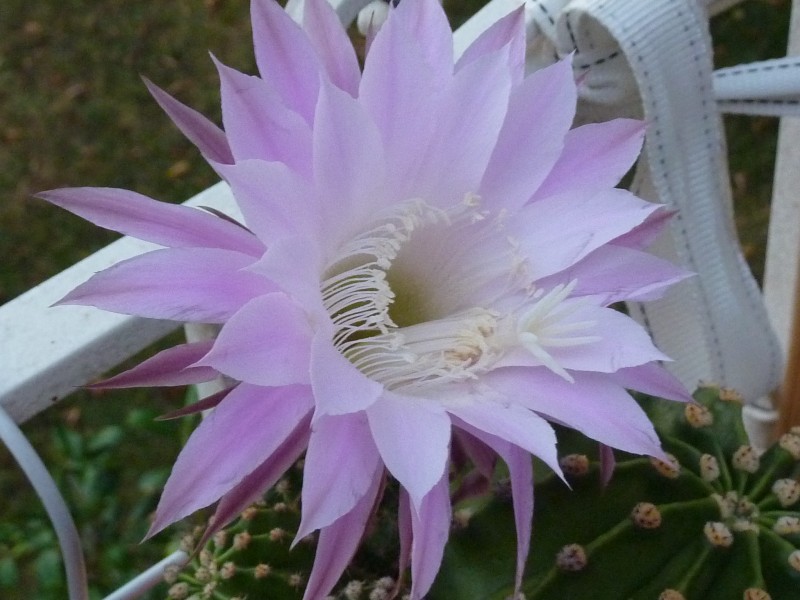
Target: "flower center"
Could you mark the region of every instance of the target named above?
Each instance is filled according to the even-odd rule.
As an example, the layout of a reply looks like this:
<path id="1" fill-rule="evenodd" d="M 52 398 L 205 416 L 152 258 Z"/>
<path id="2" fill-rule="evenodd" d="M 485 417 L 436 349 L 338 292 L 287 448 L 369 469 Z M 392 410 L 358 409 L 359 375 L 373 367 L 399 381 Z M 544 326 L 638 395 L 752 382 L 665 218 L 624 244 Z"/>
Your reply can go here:
<path id="1" fill-rule="evenodd" d="M 446 382 L 473 378 L 493 361 L 496 354 L 491 343 L 499 315 L 487 309 L 470 307 L 463 308 L 447 299 L 452 290 L 446 283 L 453 270 L 453 245 L 465 220 L 464 206 L 450 213 L 433 208 L 421 200 L 412 200 L 395 207 L 393 211 L 376 220 L 374 226 L 347 242 L 327 269 L 321 288 L 323 301 L 335 328 L 333 341 L 338 350 L 367 376 L 389 387 L 410 393 Z"/>
<path id="2" fill-rule="evenodd" d="M 583 304 L 569 297 L 576 282 L 547 291 L 533 290 L 525 278 L 524 260 L 519 257 L 516 244 L 503 233 L 502 218 L 491 218 L 478 210 L 478 199 L 470 195 L 463 204 L 445 212 L 417 199 L 400 204 L 374 221 L 374 225 L 345 243 L 326 270 L 321 287 L 323 301 L 334 326 L 333 342 L 338 351 L 367 376 L 391 389 L 413 394 L 447 383 L 471 380 L 493 367 L 508 349 L 521 346 L 541 365 L 570 381 L 571 377 L 549 350 L 589 343 L 599 339 L 587 334 L 595 323 L 573 317 Z M 493 308 L 493 298 L 505 296 L 518 298 L 505 313 Z"/>

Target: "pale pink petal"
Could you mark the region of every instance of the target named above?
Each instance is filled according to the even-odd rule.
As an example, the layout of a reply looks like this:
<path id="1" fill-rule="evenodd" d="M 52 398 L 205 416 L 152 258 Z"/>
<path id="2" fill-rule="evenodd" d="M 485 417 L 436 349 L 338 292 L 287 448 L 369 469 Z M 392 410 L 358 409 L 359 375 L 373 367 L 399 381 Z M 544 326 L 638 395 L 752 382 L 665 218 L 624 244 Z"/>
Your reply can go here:
<path id="1" fill-rule="evenodd" d="M 321 62 L 328 79 L 335 85 L 352 96 L 357 96 L 361 73 L 356 54 L 350 39 L 332 6 L 325 0 L 305 0 L 302 24 Z"/>
<path id="2" fill-rule="evenodd" d="M 337 233 L 336 240 L 350 239 L 356 227 L 363 224 L 363 217 L 381 209 L 382 189 L 386 167 L 379 133 L 375 125 L 359 103 L 345 92 L 327 84 L 322 86 L 315 119 L 313 146 L 314 175 L 319 189 L 329 197 L 337 200 L 320 206 L 322 217 L 329 230 Z"/>
<path id="3" fill-rule="evenodd" d="M 320 288 L 320 278 L 322 269 L 319 249 L 304 236 L 293 236 L 291 237 L 282 237 L 271 243 L 267 251 L 260 261 L 251 266 L 249 270 L 266 278 L 304 307 L 307 313 L 317 322 L 325 322 L 330 319 L 323 304 Z"/>
<path id="4" fill-rule="evenodd" d="M 381 494 L 383 479 L 383 470 L 379 469 L 374 472 L 370 487 L 361 497 L 351 511 L 341 517 L 337 521 L 321 530 L 318 541 L 315 560 L 303 598 L 305 600 L 317 600 L 326 596 L 336 583 L 351 560 L 361 540 Z"/>
<path id="5" fill-rule="evenodd" d="M 486 384 L 515 402 L 524 405 L 544 417 L 569 426 L 604 444 L 630 453 L 664 457 L 659 441 L 652 424 L 645 413 L 623 387 L 612 381 L 608 375 L 578 372 L 573 373 L 575 381 L 571 383 L 545 368 L 520 367 L 495 370 L 484 377 Z"/>
<path id="6" fill-rule="evenodd" d="M 300 307 L 284 293 L 271 293 L 253 299 L 245 305 L 224 324 L 209 353 L 196 362 L 196 366 L 210 367 L 240 381 L 263 386 L 277 386 L 310 382 L 309 364 L 311 340 L 313 333 L 307 317 Z"/>
<path id="7" fill-rule="evenodd" d="M 657 363 L 647 363 L 636 367 L 624 368 L 610 375 L 611 379 L 623 387 L 665 399 L 684 402 L 692 402 L 692 397 L 684 385 L 666 369 Z"/>
<path id="8" fill-rule="evenodd" d="M 201 114 L 178 101 L 147 79 L 143 78 L 146 86 L 156 101 L 185 136 L 196 145 L 203 155 L 208 159 L 219 163 L 228 164 L 233 163 L 233 157 L 224 132 L 217 126 Z"/>
<path id="9" fill-rule="evenodd" d="M 508 466 L 512 489 L 512 499 L 514 507 L 517 542 L 517 555 L 515 585 L 515 593 L 519 593 L 523 578 L 525 565 L 530 547 L 534 502 L 533 472 L 531 455 L 520 447 L 503 439 L 485 432 L 478 428 L 464 424 L 465 428 L 499 454 Z"/>
<path id="10" fill-rule="evenodd" d="M 245 223 L 259 238 L 271 246 L 276 239 L 287 236 L 300 235 L 312 237 L 318 228 L 318 220 L 319 205 L 312 185 L 301 175 L 282 163 L 244 159 L 232 165 L 214 165 L 215 170 L 223 177 L 230 186 L 237 203 L 243 214 Z"/>
<path id="11" fill-rule="evenodd" d="M 467 194 L 477 192 L 506 117 L 511 91 L 511 78 L 507 60 L 508 48 L 485 55 L 466 65 L 455 74 L 446 91 L 434 128 L 434 133 L 425 152 L 415 186 L 424 199 L 434 205 L 446 208 L 462 202 Z"/>
<path id="12" fill-rule="evenodd" d="M 408 492 L 402 487 L 400 487 L 398 505 L 398 534 L 399 540 L 398 575 L 395 590 L 396 594 L 401 590 L 404 579 L 411 562 L 411 554 L 413 539 L 413 531 L 411 507 L 411 501 Z"/>
<path id="13" fill-rule="evenodd" d="M 108 389 L 153 386 L 180 386 L 194 384 L 209 381 L 220 375 L 217 371 L 209 367 L 196 367 L 192 365 L 209 351 L 212 345 L 211 341 L 198 342 L 178 345 L 162 351 L 132 368 L 88 387 L 95 389 Z"/>
<path id="14" fill-rule="evenodd" d="M 197 544 L 196 548 L 202 548 L 213 535 L 232 521 L 246 508 L 261 499 L 266 491 L 273 486 L 300 457 L 308 443 L 310 432 L 310 411 L 298 424 L 281 445 L 261 464 L 221 498 L 205 532 Z"/>
<path id="15" fill-rule="evenodd" d="M 563 152 L 547 178 L 536 193 L 536 198 L 589 189 L 603 189 L 615 186 L 631 168 L 638 157 L 641 150 L 646 128 L 643 122 L 631 119 L 616 119 L 608 122 L 587 124 L 569 131 L 566 136 Z"/>
<path id="16" fill-rule="evenodd" d="M 353 414 L 321 417 L 315 422 L 304 464 L 304 474 L 301 500 L 302 520 L 295 538 L 295 543 L 317 529 L 326 527 L 353 509 L 370 488 L 377 470 L 383 468 L 378 451 L 373 440 L 366 416 L 363 412 Z"/>
<path id="17" fill-rule="evenodd" d="M 600 473 L 601 485 L 605 488 L 609 484 L 614 472 L 616 464 L 616 459 L 613 452 L 613 449 L 606 445 L 601 443 L 599 446 L 600 468 Z"/>
<path id="18" fill-rule="evenodd" d="M 309 123 L 313 122 L 320 82 L 320 68 L 319 59 L 306 34 L 291 18 L 275 0 L 251 0 L 251 18 L 256 60 L 260 74 L 278 93 L 288 107 L 299 114 Z"/>
<path id="19" fill-rule="evenodd" d="M 648 216 L 658 209 L 658 205 L 646 202 L 623 190 L 612 189 L 589 192 L 582 195 L 576 193 L 549 197 L 532 203 L 521 210 L 508 223 L 508 233 L 519 245 L 520 252 L 528 259 L 526 266 L 532 279 L 539 279 L 567 268 L 589 255 L 593 251 L 645 221 Z"/>
<path id="20" fill-rule="evenodd" d="M 446 470 L 440 479 L 425 496 L 417 507 L 412 501 L 411 511 L 413 536 L 412 540 L 411 559 L 412 579 L 411 600 L 421 600 L 429 590 L 440 567 L 450 528 L 452 511 L 449 493 L 449 478 Z"/>
<path id="21" fill-rule="evenodd" d="M 453 430 L 453 436 L 461 446 L 478 471 L 486 478 L 491 478 L 495 470 L 496 462 L 496 453 L 490 449 L 487 445 L 461 428 L 457 428 Z"/>
<path id="22" fill-rule="evenodd" d="M 489 399 L 474 399 L 448 403 L 447 411 L 472 427 L 520 447 L 539 458 L 556 472 L 560 472 L 556 447 L 556 436 L 551 426 L 542 418 L 527 408 L 521 406 L 522 402 L 513 396 L 504 396 L 496 401 Z M 486 440 L 469 430 L 486 444 Z"/>
<path id="23" fill-rule="evenodd" d="M 417 39 L 409 35 L 398 19 L 390 18 L 381 28 L 370 47 L 366 60 L 359 92 L 359 101 L 378 127 L 381 135 L 387 164 L 392 166 L 387 173 L 386 192 L 401 200 L 412 198 L 416 176 L 434 132 L 444 92 L 451 77 L 441 78 L 428 63 Z"/>
<path id="24" fill-rule="evenodd" d="M 564 324 L 585 322 L 594 324 L 586 330 L 586 335 L 600 337 L 596 341 L 572 346 L 548 348 L 550 354 L 560 366 L 568 370 L 591 371 L 605 373 L 611 373 L 623 368 L 638 366 L 653 361 L 666 361 L 671 360 L 654 346 L 650 337 L 644 328 L 627 316 L 614 309 L 587 305 L 573 313 L 568 319 L 564 319 Z"/>
<path id="25" fill-rule="evenodd" d="M 458 70 L 467 64 L 484 55 L 500 49 L 505 46 L 509 46 L 508 61 L 513 84 L 518 85 L 524 76 L 526 43 L 524 6 L 520 5 L 519 7 L 495 22 L 475 39 L 460 57 L 456 64 L 455 70 Z"/>
<path id="26" fill-rule="evenodd" d="M 649 247 L 663 232 L 671 220 L 676 216 L 676 212 L 667 209 L 662 205 L 658 210 L 653 212 L 643 223 L 633 228 L 629 231 L 614 239 L 614 245 L 625 247 L 632 249 L 641 250 Z"/>
<path id="27" fill-rule="evenodd" d="M 453 45 L 452 32 L 446 15 L 439 0 L 416 0 L 411 2 L 401 3 L 390 15 L 389 20 L 397 20 L 404 30 L 404 34 L 415 40 L 425 57 L 425 60 L 437 78 L 445 78 L 453 73 Z"/>
<path id="28" fill-rule="evenodd" d="M 279 449 L 313 405 L 313 398 L 307 386 L 293 386 L 270 388 L 240 384 L 206 417 L 192 434 L 176 460 L 157 508 L 155 518 L 147 536 L 153 535 L 168 525 L 214 502 L 232 490 L 277 450 Z"/>
<path id="29" fill-rule="evenodd" d="M 251 256 L 227 250 L 196 248 L 190 249 L 174 248 L 153 251 L 121 262 L 99 273 L 69 293 L 59 304 L 77 304 L 93 306 L 113 312 L 167 320 L 213 323 L 223 323 L 252 298 L 274 290 L 274 286 L 262 276 L 243 270 L 254 261 Z"/>
<path id="30" fill-rule="evenodd" d="M 515 210 L 528 201 L 547 177 L 562 152 L 564 139 L 574 118 L 577 93 L 570 59 L 565 59 L 529 75 L 511 94 L 507 115 L 479 190 L 479 194 L 490 207 L 503 207 Z"/>
<path id="31" fill-rule="evenodd" d="M 277 92 L 260 78 L 243 74 L 215 60 L 220 78 L 223 122 L 233 156 L 237 162 L 246 159 L 260 159 L 266 161 L 279 161 L 296 171 L 306 174 L 311 173 L 311 128 L 299 114 L 286 107 Z"/>
<path id="32" fill-rule="evenodd" d="M 441 478 L 448 462 L 450 437 L 450 419 L 434 401 L 386 392 L 366 410 L 375 443 L 388 470 L 408 491 L 415 507 L 419 508 L 423 498 Z"/>
<path id="33" fill-rule="evenodd" d="M 611 244 L 599 248 L 572 266 L 556 274 L 537 281 L 537 286 L 547 289 L 559 284 L 568 284 L 575 279 L 576 283 L 571 295 L 575 297 L 590 295 L 599 297 L 601 303 L 606 305 L 625 300 L 642 301 L 660 298 L 670 286 L 691 276 L 691 273 L 669 262 L 644 252 Z"/>
<path id="34" fill-rule="evenodd" d="M 226 396 L 236 388 L 238 383 L 230 387 L 177 409 L 163 414 L 154 419 L 158 421 L 170 420 L 200 413 L 216 407 Z"/>
<path id="35" fill-rule="evenodd" d="M 313 339 L 310 365 L 311 369 L 311 380 L 316 401 L 315 421 L 325 415 L 339 415 L 348 414 L 363 410 L 374 404 L 384 391 L 383 385 L 366 377 L 335 348 L 329 336 L 320 331 Z"/>
<path id="36" fill-rule="evenodd" d="M 67 210 L 102 227 L 167 247 L 191 247 L 228 249 L 258 257 L 264 253 L 265 247 L 254 235 L 243 228 L 200 209 L 157 201 L 132 191 L 113 188 L 65 188 L 38 193 L 38 197 Z"/>

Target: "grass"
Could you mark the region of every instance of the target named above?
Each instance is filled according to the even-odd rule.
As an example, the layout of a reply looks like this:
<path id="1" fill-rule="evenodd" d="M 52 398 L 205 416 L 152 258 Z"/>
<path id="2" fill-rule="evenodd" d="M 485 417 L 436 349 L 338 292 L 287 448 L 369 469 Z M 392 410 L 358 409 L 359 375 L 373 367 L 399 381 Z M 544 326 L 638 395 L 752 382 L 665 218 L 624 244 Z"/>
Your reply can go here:
<path id="1" fill-rule="evenodd" d="M 228 65 L 253 73 L 247 0 L 138 0 L 4 0 L 0 5 L 0 258 L 0 305 L 110 242 L 115 236 L 31 198 L 36 191 L 63 186 L 92 185 L 130 188 L 166 201 L 182 201 L 215 182 L 215 175 L 151 100 L 138 76 L 145 75 L 193 107 L 218 120 L 219 112 L 216 74 L 207 53 L 209 48 Z M 177 424 L 152 423 L 152 416 L 182 401 L 178 393 L 150 392 L 123 396 L 116 393 L 97 398 L 83 392 L 25 425 L 28 433 L 55 472 L 71 502 L 85 541 L 94 593 L 107 592 L 162 553 L 159 543 L 137 546 L 165 474 L 186 432 Z M 63 583 L 51 533 L 33 495 L 4 452 L 0 451 L 0 596 L 7 598 L 64 598 Z M 740 117 L 726 119 L 738 224 L 745 253 L 759 276 L 763 261 L 777 124 L 775 119 Z M 752 0 L 714 21 L 715 54 L 719 66 L 783 55 L 789 0 Z M 450 0 L 454 20 L 463 19 L 463 3 Z"/>

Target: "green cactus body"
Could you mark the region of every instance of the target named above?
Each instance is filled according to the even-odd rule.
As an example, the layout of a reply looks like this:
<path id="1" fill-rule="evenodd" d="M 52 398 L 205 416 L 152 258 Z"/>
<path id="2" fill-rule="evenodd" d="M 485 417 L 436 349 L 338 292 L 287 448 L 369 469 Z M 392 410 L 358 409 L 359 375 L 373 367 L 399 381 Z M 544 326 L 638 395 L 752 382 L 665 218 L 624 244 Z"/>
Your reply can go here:
<path id="1" fill-rule="evenodd" d="M 598 462 L 588 459 L 597 446 L 574 432 L 563 431 L 558 442 L 569 487 L 557 477 L 543 472 L 537 481 L 533 539 L 523 587 L 524 600 L 792 600 L 800 598 L 800 484 L 797 480 L 800 451 L 800 430 L 788 434 L 760 457 L 749 446 L 741 419 L 741 406 L 732 392 L 704 386 L 695 395 L 696 405 L 643 399 L 669 455 L 663 460 L 621 455 L 609 486 L 601 486 Z M 302 541 L 289 550 L 299 523 L 299 467 L 239 520 L 208 543 L 187 568 L 171 576 L 169 598 L 234 600 L 238 598 L 288 600 L 300 597 L 313 561 L 314 539 Z M 493 493 L 459 503 L 454 512 L 454 523 L 442 568 L 427 600 L 508 600 L 512 594 L 516 548 L 512 503 L 505 483 L 500 482 Z M 380 600 L 394 597 L 398 544 L 396 526 L 397 485 L 390 484 L 364 543 L 331 600 Z M 465 472 L 454 473 L 454 486 Z"/>
<path id="2" fill-rule="evenodd" d="M 567 469 L 571 490 L 553 475 L 547 477 L 537 485 L 533 540 L 523 591 L 526 600 L 792 600 L 800 597 L 800 485 L 796 480 L 800 450 L 800 431 L 789 433 L 760 457 L 750 448 L 741 420 L 741 406 L 732 392 L 711 386 L 700 389 L 695 396 L 697 404 L 689 405 L 646 400 L 670 460 L 658 461 L 642 458 L 621 458 L 609 487 L 601 488 L 598 464 L 590 463 L 586 469 Z M 430 600 L 504 600 L 511 594 L 513 539 L 500 525 L 513 523 L 511 504 L 501 496 L 472 518 L 468 527 L 452 534 L 443 568 Z M 568 467 L 581 462 L 573 454 L 564 461 Z M 501 560 L 486 562 L 487 549 Z M 575 443 L 570 436 L 561 445 L 571 446 Z"/>

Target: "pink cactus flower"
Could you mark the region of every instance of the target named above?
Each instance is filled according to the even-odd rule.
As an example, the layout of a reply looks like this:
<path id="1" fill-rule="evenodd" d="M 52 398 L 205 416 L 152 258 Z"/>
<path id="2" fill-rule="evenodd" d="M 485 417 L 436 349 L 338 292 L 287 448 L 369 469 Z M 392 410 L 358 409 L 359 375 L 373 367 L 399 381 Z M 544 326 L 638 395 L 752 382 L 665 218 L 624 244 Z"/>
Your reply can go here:
<path id="1" fill-rule="evenodd" d="M 411 564 L 413 600 L 425 596 L 439 568 L 451 521 L 449 478 L 451 444 L 475 455 L 491 450 L 508 464 L 516 513 L 518 586 L 529 547 L 533 499 L 531 453 L 560 473 L 551 421 L 572 427 L 605 445 L 638 454 L 661 456 L 659 441 L 647 417 L 626 390 L 638 390 L 677 400 L 688 398 L 681 385 L 659 365 L 666 359 L 639 324 L 609 306 L 619 301 L 654 299 L 686 273 L 642 251 L 664 223 L 664 210 L 614 186 L 636 160 L 645 130 L 639 121 L 621 120 L 572 128 L 577 90 L 569 59 L 525 77 L 523 9 L 496 22 L 454 62 L 452 32 L 437 0 L 404 0 L 373 38 L 362 73 L 353 49 L 332 8 L 323 0 L 292 2 L 300 26 L 273 0 L 252 0 L 252 19 L 259 78 L 219 65 L 224 131 L 149 83 L 156 99 L 230 187 L 243 216 L 243 226 L 202 210 L 163 203 L 120 189 L 78 188 L 47 191 L 40 196 L 99 225 L 164 246 L 101 271 L 61 301 L 146 317 L 222 325 L 216 341 L 179 345 L 106 382 L 111 386 L 191 384 L 224 375 L 236 382 L 231 389 L 184 411 L 215 407 L 196 429 L 177 459 L 156 512 L 151 534 L 203 507 L 218 503 L 209 534 L 225 525 L 276 481 L 305 452 L 300 539 L 319 529 L 318 550 L 304 598 L 317 599 L 328 595 L 356 550 L 388 476 L 400 483 L 401 568 Z"/>

